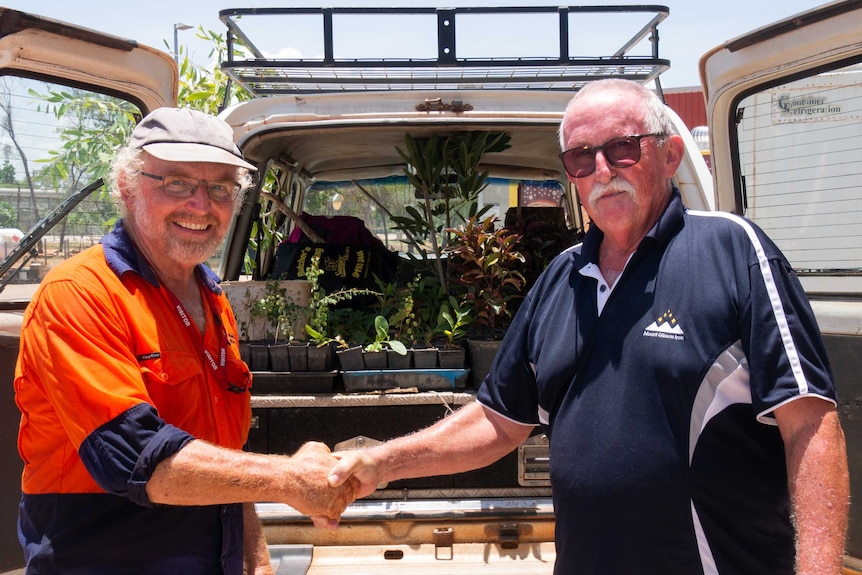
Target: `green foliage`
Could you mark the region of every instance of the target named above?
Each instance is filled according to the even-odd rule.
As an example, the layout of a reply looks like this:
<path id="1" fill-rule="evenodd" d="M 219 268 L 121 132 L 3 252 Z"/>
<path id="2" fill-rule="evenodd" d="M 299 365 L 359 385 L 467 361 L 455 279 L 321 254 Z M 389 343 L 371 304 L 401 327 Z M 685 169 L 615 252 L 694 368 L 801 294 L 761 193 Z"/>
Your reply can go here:
<path id="1" fill-rule="evenodd" d="M 255 302 L 250 309 L 250 316 L 255 317 L 265 317 L 274 332 L 268 332 L 266 336 L 273 334 L 274 343 L 278 343 L 280 335 L 289 341 L 294 339 L 293 327 L 301 316 L 308 313 L 308 309 L 299 305 L 286 295 L 286 288 L 282 288 L 277 280 L 271 280 L 266 282 L 266 289 L 263 298 Z"/>
<path id="2" fill-rule="evenodd" d="M 442 304 L 438 320 L 438 331 L 442 333 L 446 338 L 445 348 L 457 348 L 456 340 L 460 339 L 466 336 L 467 332 L 466 328 L 473 322 L 473 318 L 468 309 L 461 304 L 454 296 L 450 296 L 447 301 Z"/>
<path id="3" fill-rule="evenodd" d="M 525 279 L 519 269 L 526 259 L 517 249 L 519 236 L 503 228 L 495 230 L 495 217 L 489 217 L 480 222 L 473 216 L 463 229 L 449 229 L 455 238 L 446 251 L 449 256 L 449 270 L 455 284 L 465 290 L 462 299 L 476 311 L 476 324 L 488 329 L 493 338 L 496 334 L 496 329 L 504 327 L 503 323 L 512 317 L 511 302 L 522 297 Z"/>
<path id="4" fill-rule="evenodd" d="M 199 26 L 196 30 L 195 37 L 210 42 L 212 47 L 207 60 L 214 63 L 207 68 L 195 64 L 190 60 L 185 46 L 179 46 L 179 81 L 178 98 L 179 106 L 195 109 L 214 115 L 218 114 L 226 104 L 250 100 L 250 94 L 235 84 L 230 84 L 230 96 L 226 98 L 228 87 L 228 77 L 221 69 L 219 63 L 227 58 L 227 42 L 223 35 Z M 235 48 L 234 54 L 242 57 L 242 52 Z"/>
<path id="5" fill-rule="evenodd" d="M 262 187 L 262 196 L 259 201 L 261 211 L 259 215 L 253 222 L 249 240 L 249 245 L 244 258 L 244 268 L 246 273 L 251 274 L 257 279 L 266 274 L 266 270 L 261 270 L 258 266 L 259 262 L 271 261 L 274 257 L 274 253 L 278 245 L 284 238 L 286 228 L 285 224 L 287 217 L 278 207 L 276 203 L 266 197 L 267 193 L 283 202 L 288 201 L 282 194 L 289 193 L 294 187 L 296 174 L 277 168 L 266 171 Z"/>
<path id="6" fill-rule="evenodd" d="M 50 157 L 38 161 L 45 165 L 36 176 L 41 185 L 71 193 L 80 189 L 92 182 L 107 175 L 111 159 L 118 148 L 128 140 L 136 118 L 137 109 L 129 103 L 111 97 L 71 88 L 63 88 L 42 94 L 30 89 L 29 94 L 40 101 L 35 110 L 54 116 L 64 128 L 58 130 L 59 148 L 48 152 Z M 107 189 L 103 188 L 92 196 L 93 204 L 89 210 L 77 210 L 68 218 L 66 231 L 70 233 L 92 233 L 92 229 L 104 234 L 118 216 L 115 204 L 109 197 Z"/>
<path id="7" fill-rule="evenodd" d="M 15 169 L 13 165 L 7 160 L 6 160 L 4 164 L 0 170 L 0 184 L 12 184 L 16 183 L 15 174 Z"/>
<path id="8" fill-rule="evenodd" d="M 388 323 L 395 339 L 414 346 L 421 342 L 428 343 L 435 333 L 436 325 L 434 321 L 439 312 L 439 301 L 442 296 L 439 288 L 434 286 L 432 280 L 419 274 L 404 287 L 395 282 L 385 284 L 378 279 L 377 283 L 379 288 L 377 314 L 387 318 Z"/>
<path id="9" fill-rule="evenodd" d="M 49 151 L 50 158 L 41 161 L 47 163 L 40 174 L 55 188 L 76 189 L 107 174 L 110 162 L 117 149 L 127 142 L 136 120 L 137 110 L 132 104 L 114 98 L 76 89 L 51 90 L 46 94 L 39 94 L 31 89 L 29 94 L 46 102 L 37 106 L 37 110 L 54 115 L 65 127 L 59 131 L 60 149 Z"/>
<path id="10" fill-rule="evenodd" d="M 17 223 L 16 212 L 14 206 L 8 202 L 0 200 L 0 227 L 16 227 Z"/>
<path id="11" fill-rule="evenodd" d="M 37 111 L 54 115 L 65 126 L 59 131 L 60 149 L 49 151 L 50 157 L 43 161 L 46 165 L 39 178 L 52 188 L 76 190 L 108 173 L 110 162 L 118 149 L 126 143 L 140 114 L 134 105 L 115 98 L 72 88 L 63 88 L 42 94 L 30 89 L 31 96 L 46 103 L 37 105 Z M 245 92 L 233 87 L 230 94 L 231 99 L 225 100 L 227 77 L 221 70 L 218 63 L 226 52 L 226 43 L 222 35 L 201 28 L 196 36 L 211 42 L 213 46 L 210 55 L 213 64 L 207 68 L 194 65 L 184 53 L 179 66 L 180 79 L 178 105 L 216 114 L 225 103 L 250 98 Z M 1 171 L 0 178 L 5 177 Z"/>
<path id="12" fill-rule="evenodd" d="M 369 352 L 382 351 L 388 347 L 400 355 L 406 355 L 407 351 L 406 346 L 401 342 L 390 337 L 389 328 L 389 323 L 385 317 L 381 315 L 377 315 L 374 319 L 375 336 L 373 341 L 365 346 L 364 350 Z"/>
<path id="13" fill-rule="evenodd" d="M 336 332 L 341 328 L 337 315 L 332 313 L 332 308 L 340 303 L 348 301 L 358 296 L 367 295 L 379 295 L 371 290 L 352 288 L 339 290 L 328 294 L 319 284 L 319 278 L 323 273 L 319 266 L 319 255 L 311 258 L 311 265 L 305 269 L 306 278 L 310 285 L 311 291 L 309 306 L 309 313 L 305 329 L 311 341 L 319 346 L 325 345 L 331 342 L 336 342 L 339 346 L 346 347 L 345 337 Z"/>
<path id="14" fill-rule="evenodd" d="M 417 276 L 414 280 L 408 283 L 405 289 L 400 290 L 397 309 L 389 320 L 389 324 L 395 331 L 395 337 L 400 340 L 405 340 L 412 345 L 416 344 L 418 340 L 418 331 L 420 327 L 419 317 L 417 317 L 414 293 L 418 288 L 421 277 Z"/>
<path id="15" fill-rule="evenodd" d="M 426 273 L 438 276 L 441 285 L 446 288 L 441 256 L 450 238 L 447 231 L 454 226 L 460 225 L 470 217 L 482 215 L 488 208 L 480 210 L 478 206 L 479 193 L 487 186 L 488 171 L 480 172 L 479 165 L 485 154 L 503 151 L 509 147 L 510 136 L 504 133 L 478 132 L 464 132 L 445 137 L 432 136 L 426 139 L 416 139 L 408 133 L 405 137 L 405 149 L 396 149 L 406 164 L 405 173 L 420 200 L 418 204 L 405 207 L 404 216 L 392 215 L 395 229 L 403 232 L 415 251 L 414 256 Z"/>

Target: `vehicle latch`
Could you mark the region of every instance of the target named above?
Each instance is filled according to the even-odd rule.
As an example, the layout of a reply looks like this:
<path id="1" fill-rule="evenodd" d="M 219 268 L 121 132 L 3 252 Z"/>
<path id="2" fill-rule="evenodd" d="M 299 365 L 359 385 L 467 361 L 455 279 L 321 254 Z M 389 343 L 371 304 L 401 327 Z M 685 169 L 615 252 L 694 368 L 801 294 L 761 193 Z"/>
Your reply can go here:
<path id="1" fill-rule="evenodd" d="M 549 460 L 549 442 L 546 434 L 540 434 L 528 438 L 518 449 L 518 481 L 521 486 L 550 486 Z"/>
<path id="2" fill-rule="evenodd" d="M 499 529 L 499 539 L 502 549 L 517 549 L 520 542 L 519 535 L 520 537 L 520 528 L 518 523 L 511 523 L 509 524 L 500 524 Z"/>
<path id="3" fill-rule="evenodd" d="M 383 442 L 372 438 L 361 436 L 356 436 L 356 437 L 345 440 L 335 444 L 332 451 L 342 451 L 358 449 L 363 449 L 379 445 Z"/>
<path id="4" fill-rule="evenodd" d="M 460 100 L 454 100 L 450 103 L 445 103 L 442 98 L 426 98 L 424 102 L 416 106 L 416 111 L 449 111 L 459 113 L 473 110 L 473 106 Z"/>
<path id="5" fill-rule="evenodd" d="M 383 442 L 378 440 L 364 436 L 358 436 L 336 443 L 333 447 L 333 451 L 344 451 L 369 448 L 380 444 Z M 378 485 L 376 489 L 383 489 L 388 486 L 388 482 L 385 482 Z"/>
<path id="6" fill-rule="evenodd" d="M 454 529 L 450 527 L 444 528 L 435 528 L 433 532 L 433 539 L 435 547 L 435 559 L 442 560 L 452 560 L 454 557 Z"/>

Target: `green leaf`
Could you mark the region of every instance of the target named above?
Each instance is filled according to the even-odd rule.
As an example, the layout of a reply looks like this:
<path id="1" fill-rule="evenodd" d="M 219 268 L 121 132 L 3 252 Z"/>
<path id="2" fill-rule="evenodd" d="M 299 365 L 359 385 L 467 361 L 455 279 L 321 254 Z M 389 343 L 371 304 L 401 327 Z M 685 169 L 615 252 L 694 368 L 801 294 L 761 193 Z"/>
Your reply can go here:
<path id="1" fill-rule="evenodd" d="M 401 342 L 396 340 L 392 340 L 387 343 L 391 349 L 397 353 L 402 356 L 407 354 L 407 349 L 405 345 Z"/>

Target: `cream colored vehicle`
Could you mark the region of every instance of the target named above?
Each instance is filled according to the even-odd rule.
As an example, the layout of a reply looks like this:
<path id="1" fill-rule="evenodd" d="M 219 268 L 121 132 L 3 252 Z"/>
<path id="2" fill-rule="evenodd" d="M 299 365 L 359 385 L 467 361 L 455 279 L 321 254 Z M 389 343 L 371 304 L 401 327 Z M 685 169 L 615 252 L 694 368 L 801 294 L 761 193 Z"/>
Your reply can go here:
<path id="1" fill-rule="evenodd" d="M 398 152 L 408 135 L 420 139 L 463 133 L 506 133 L 510 148 L 483 156 L 481 168 L 490 178 L 480 200 L 503 221 L 507 213 L 530 208 L 557 215 L 562 229 L 574 238 L 587 226 L 559 162 L 557 129 L 570 94 L 596 77 L 621 76 L 660 86 L 660 75 L 671 63 L 658 57 L 658 26 L 669 14 L 665 7 L 555 7 L 550 8 L 366 9 L 234 9 L 220 11 L 231 46 L 243 46 L 249 58 L 224 61 L 221 67 L 254 98 L 226 108 L 221 116 L 234 127 L 237 143 L 263 176 L 247 199 L 213 268 L 230 282 L 267 279 L 278 266 L 276 241 L 295 234 L 298 221 L 276 207 L 322 217 L 353 216 L 403 261 L 409 261 L 410 246 L 394 224 L 399 213 L 380 190 L 404 185 L 405 161 Z M 554 522 L 543 437 L 539 433 L 513 453 L 487 469 L 455 476 L 399 481 L 348 507 L 338 533 L 313 529 L 308 519 L 286 506 L 261 502 L 258 508 L 278 573 L 469 573 L 552 573 Z M 6 35 L 0 39 L 0 74 L 22 78 L 23 94 L 48 94 L 68 86 L 119 97 L 139 113 L 176 102 L 177 72 L 171 56 L 133 42 L 2 9 L 0 16 Z M 334 370 L 327 387 L 252 395 L 255 420 L 248 448 L 265 452 L 291 452 L 309 438 L 340 448 L 358 447 L 424 427 L 474 398 L 476 384 L 403 393 L 359 393 L 345 387 L 343 373 Z M 676 180 L 690 208 L 746 211 L 734 182 L 741 180 L 735 149 L 738 136 L 724 135 L 737 113 L 735 82 L 746 97 L 756 84 L 737 81 L 724 60 L 743 65 L 763 40 L 781 43 L 782 35 L 756 34 L 711 55 L 704 68 L 722 70 L 721 79 L 709 82 L 713 163 L 718 194 L 697 145 L 677 118 L 687 151 Z M 13 258 L 0 263 L 0 385 L 2 390 L 0 442 L 4 462 L 18 462 L 15 446 L 17 413 L 10 393 L 22 308 L 44 270 L 73 250 L 67 236 L 47 229 L 62 218 L 43 214 L 22 229 L 29 230 Z M 790 35 L 827 32 L 838 23 L 847 30 L 824 53 L 834 60 L 859 57 L 860 15 L 845 1 L 782 27 L 801 61 L 803 49 Z M 844 307 L 824 307 L 840 326 L 828 352 L 847 374 L 836 369 L 850 445 L 857 469 L 862 453 L 853 438 L 855 382 L 847 375 L 859 371 L 859 341 L 849 334 L 860 321 L 840 323 Z M 10 464 L 0 474 L 0 571 L 21 567 L 14 529 L 20 468 Z M 345 32 L 358 29 L 371 40 L 409 30 L 408 55 L 364 54 L 348 59 L 337 51 Z M 528 21 L 544 30 L 546 53 L 495 55 L 474 47 L 474 35 L 483 46 L 500 46 L 499 38 Z M 319 30 L 314 58 L 271 58 L 281 38 L 301 36 Z M 617 34 L 608 53 L 581 57 L 570 29 Z M 88 193 L 55 192 L 59 199 L 85 207 Z M 860 557 L 860 523 L 854 519 L 849 549 Z M 75 228 L 74 236 L 82 247 L 92 230 Z M 855 266 L 835 275 L 859 278 L 859 254 Z M 405 389 L 416 379 L 388 380 Z M 413 49 L 426 36 L 431 47 Z M 274 376 L 259 374 L 260 387 Z M 753 63 L 743 76 L 757 77 Z M 500 36 L 480 38 L 491 28 Z M 631 29 L 618 23 L 635 21 Z"/>
<path id="2" fill-rule="evenodd" d="M 837 388 L 840 413 L 847 441 L 852 495 L 851 518 L 847 541 L 847 573 L 862 573 L 862 511 L 858 504 L 862 489 L 862 321 L 862 146 L 862 9 L 858 2 L 834 2 L 730 40 L 702 57 L 700 65 L 707 105 L 717 209 L 743 214 L 758 223 L 781 248 L 797 272 L 809 296 L 824 337 Z"/>

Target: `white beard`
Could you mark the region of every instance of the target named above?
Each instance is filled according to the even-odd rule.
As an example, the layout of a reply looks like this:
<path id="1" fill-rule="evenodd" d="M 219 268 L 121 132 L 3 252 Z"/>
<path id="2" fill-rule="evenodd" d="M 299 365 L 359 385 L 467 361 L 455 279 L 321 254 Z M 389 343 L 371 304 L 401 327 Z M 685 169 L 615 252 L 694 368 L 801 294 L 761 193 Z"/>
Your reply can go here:
<path id="1" fill-rule="evenodd" d="M 137 197 L 133 200 L 134 208 L 129 210 L 129 214 L 136 224 L 136 234 L 140 240 L 151 246 L 158 247 L 163 253 L 179 263 L 196 265 L 202 263 L 214 254 L 221 244 L 224 238 L 224 230 L 217 229 L 215 234 L 209 234 L 206 239 L 199 241 L 180 240 L 173 232 L 174 224 L 166 220 L 158 220 Z M 173 214 L 178 220 L 199 221 L 198 218 L 180 212 Z M 218 225 L 209 218 L 205 223 L 211 225 Z"/>

